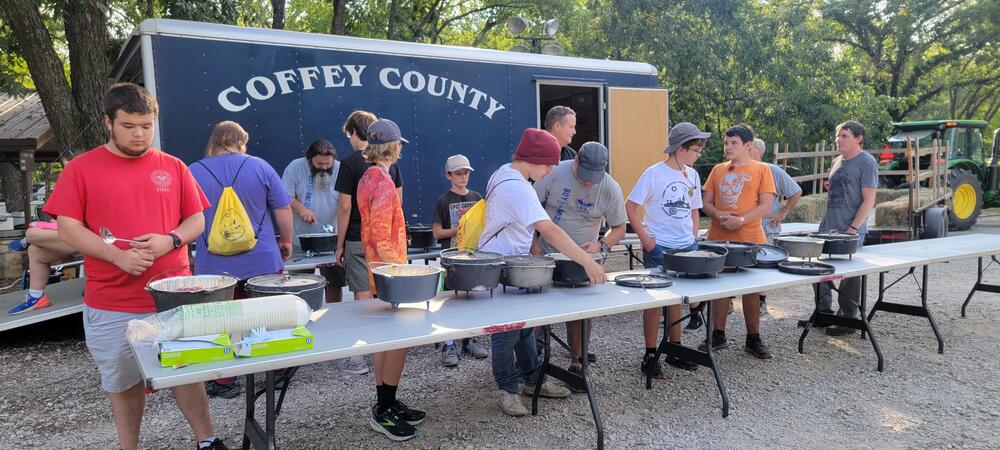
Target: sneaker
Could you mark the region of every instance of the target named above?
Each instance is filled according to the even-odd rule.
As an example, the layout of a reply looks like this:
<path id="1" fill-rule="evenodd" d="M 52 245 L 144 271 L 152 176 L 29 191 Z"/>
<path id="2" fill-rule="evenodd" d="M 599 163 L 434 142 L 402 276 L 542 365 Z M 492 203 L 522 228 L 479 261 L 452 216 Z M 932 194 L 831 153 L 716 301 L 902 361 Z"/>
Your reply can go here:
<path id="1" fill-rule="evenodd" d="M 690 371 L 694 371 L 698 369 L 698 365 L 692 362 L 670 355 L 665 355 L 665 362 L 672 366 L 680 369 Z"/>
<path id="2" fill-rule="evenodd" d="M 408 423 L 415 426 L 423 422 L 427 416 L 426 412 L 418 409 L 414 409 L 409 407 L 401 401 L 396 400 L 393 407 L 399 410 L 401 413 L 400 417 Z"/>
<path id="3" fill-rule="evenodd" d="M 457 350 L 455 344 L 447 344 L 442 346 L 441 354 L 440 359 L 443 366 L 448 367 L 456 367 L 459 363 L 459 359 Z"/>
<path id="4" fill-rule="evenodd" d="M 204 441 L 198 443 L 196 447 L 199 450 L 229 450 L 229 449 L 220 438 L 216 438 L 210 442 L 207 446 L 201 446 L 202 442 L 208 442 Z"/>
<path id="5" fill-rule="evenodd" d="M 8 243 L 8 250 L 15 252 L 22 252 L 26 251 L 29 245 L 23 237 L 22 239 L 16 240 Z"/>
<path id="6" fill-rule="evenodd" d="M 643 359 L 641 366 L 641 370 L 644 376 L 650 377 L 654 379 L 663 379 L 664 377 L 659 361 L 654 354 L 646 354 Z"/>
<path id="7" fill-rule="evenodd" d="M 728 347 L 727 339 L 724 331 L 713 330 L 712 339 L 712 351 L 723 349 Z M 707 351 L 707 340 L 699 345 L 698 350 L 703 352 Z"/>
<path id="8" fill-rule="evenodd" d="M 499 406 L 502 412 L 510 416 L 517 417 L 530 415 L 530 411 L 524 405 L 518 395 L 507 392 L 502 390 L 499 399 Z"/>
<path id="9" fill-rule="evenodd" d="M 751 334 L 747 336 L 744 351 L 760 359 L 771 359 L 772 356 L 767 346 L 762 341 L 759 334 Z"/>
<path id="10" fill-rule="evenodd" d="M 240 395 L 241 389 L 239 385 L 235 383 L 227 384 L 220 384 L 213 380 L 206 382 L 206 391 L 209 397 L 219 397 L 225 399 L 231 399 Z"/>
<path id="11" fill-rule="evenodd" d="M 830 336 L 842 336 L 849 335 L 854 333 L 859 330 L 851 328 L 834 325 L 826 328 L 825 333 Z"/>
<path id="12" fill-rule="evenodd" d="M 36 310 L 51 306 L 50 302 L 46 295 L 43 294 L 41 298 L 34 298 L 27 294 L 24 301 L 9 310 L 9 315 L 17 315 L 32 310 Z"/>
<path id="13" fill-rule="evenodd" d="M 473 337 L 464 342 L 462 352 L 470 354 L 473 358 L 478 359 L 482 359 L 490 356 L 485 348 L 477 339 Z"/>
<path id="14" fill-rule="evenodd" d="M 760 300 L 760 317 L 765 317 L 769 316 L 769 312 L 768 311 L 766 302 L 762 300 L 761 302 Z"/>
<path id="15" fill-rule="evenodd" d="M 412 425 L 406 422 L 402 417 L 402 412 L 394 406 L 389 408 L 381 414 L 378 413 L 377 405 L 372 407 L 372 414 L 370 420 L 370 428 L 374 431 L 383 434 L 390 439 L 397 442 L 409 440 L 418 434 L 418 430 Z"/>
<path id="16" fill-rule="evenodd" d="M 563 398 L 568 397 L 571 393 L 569 389 L 549 381 L 547 381 L 542 384 L 539 396 L 549 398 Z M 534 394 L 535 385 L 529 384 L 523 384 L 521 391 L 522 395 L 531 396 Z"/>
<path id="17" fill-rule="evenodd" d="M 684 331 L 694 331 L 700 329 L 704 324 L 704 320 L 702 314 L 700 310 L 699 310 L 692 313 L 687 324 L 684 328 Z"/>
<path id="18" fill-rule="evenodd" d="M 594 353 L 588 352 L 587 355 L 588 363 L 596 363 L 597 359 L 597 357 Z"/>
<path id="19" fill-rule="evenodd" d="M 363 375 L 369 373 L 369 368 L 366 359 L 362 356 L 353 356 L 353 357 L 342 359 L 339 365 L 340 370 L 347 373 L 355 375 Z"/>

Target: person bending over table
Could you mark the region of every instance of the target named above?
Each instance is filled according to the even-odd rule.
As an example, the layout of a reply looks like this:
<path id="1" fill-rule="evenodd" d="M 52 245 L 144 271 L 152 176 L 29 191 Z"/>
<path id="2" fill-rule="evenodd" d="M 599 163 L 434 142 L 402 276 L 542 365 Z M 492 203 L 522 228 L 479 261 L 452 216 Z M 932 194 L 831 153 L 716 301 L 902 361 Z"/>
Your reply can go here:
<path id="1" fill-rule="evenodd" d="M 665 160 L 655 164 L 644 171 L 631 192 L 625 207 L 630 223 L 643 225 L 634 227 L 643 248 L 643 263 L 645 268 L 656 268 L 662 264 L 664 252 L 671 250 L 693 250 L 697 248 L 696 241 L 700 222 L 699 209 L 703 206 L 699 173 L 691 167 L 697 160 L 711 133 L 700 131 L 693 123 L 683 122 L 676 125 L 670 130 Z M 657 379 L 664 379 L 660 363 L 655 357 L 661 312 L 660 307 L 643 310 L 643 331 L 645 350 L 641 366 L 641 372 Z M 666 356 L 666 363 L 687 370 L 695 370 L 697 365 L 673 356 Z M 667 306 L 668 321 L 672 324 L 681 318 L 681 305 Z M 680 343 L 682 339 L 680 324 L 674 324 L 668 330 L 670 342 Z M 639 207 L 646 213 L 640 217 Z"/>
<path id="2" fill-rule="evenodd" d="M 857 122 L 850 121 L 840 124 L 837 128 L 836 146 L 840 155 L 832 162 L 827 207 L 819 228 L 822 231 L 834 231 L 860 235 L 859 247 L 863 243 L 867 230 L 867 219 L 875 204 L 878 172 L 878 163 L 870 153 L 863 151 L 861 146 L 865 133 L 865 128 Z M 835 314 L 851 318 L 860 318 L 861 277 L 852 277 L 841 280 L 838 295 L 839 310 Z M 829 281 L 817 284 L 820 296 L 820 312 L 834 314 L 832 297 L 833 283 Z M 826 334 L 836 336 L 851 334 L 857 330 L 834 325 L 826 328 Z"/>
<path id="3" fill-rule="evenodd" d="M 610 151 L 603 145 L 596 142 L 584 143 L 574 159 L 560 162 L 551 174 L 535 182 L 533 187 L 552 222 L 568 234 L 574 242 L 588 253 L 606 253 L 624 237 L 626 216 L 622 191 L 617 182 L 606 173 Z M 568 340 L 575 359 L 569 366 L 569 372 L 580 373 L 581 341 L 579 321 L 566 322 Z M 548 241 L 536 234 L 531 253 L 538 254 L 555 253 L 556 249 Z M 601 225 L 605 221 L 611 226 L 604 236 L 598 235 Z M 591 322 L 588 318 L 586 333 L 589 340 Z"/>
<path id="4" fill-rule="evenodd" d="M 478 245 L 480 250 L 508 255 L 529 254 L 535 230 L 557 250 L 584 267 L 592 283 L 602 283 L 607 280 L 603 268 L 572 240 L 569 235 L 549 219 L 528 179 L 542 181 L 559 162 L 560 147 L 555 138 L 544 130 L 530 128 L 525 130 L 514 152 L 512 163 L 505 164 L 492 174 L 487 185 L 485 223 Z M 500 391 L 499 404 L 501 411 L 511 416 L 524 416 L 530 413 L 517 395 L 533 395 L 535 384 L 539 381 L 541 365 L 535 345 L 534 327 L 498 333 L 491 335 L 492 372 Z M 540 395 L 551 398 L 564 398 L 570 394 L 570 390 L 547 380 L 540 387 Z"/>
<path id="5" fill-rule="evenodd" d="M 406 226 L 401 201 L 389 171 L 400 157 L 403 143 L 407 142 L 402 136 L 398 127 L 392 120 L 382 119 L 372 123 L 367 130 L 368 144 L 364 154 L 366 161 L 372 164 L 360 177 L 356 194 L 361 222 L 361 242 L 364 248 L 364 253 L 369 260 L 388 263 L 407 264 Z M 418 435 L 415 426 L 425 419 L 426 412 L 408 407 L 395 397 L 400 380 L 408 349 L 404 348 L 377 353 L 373 356 L 377 401 L 373 407 L 370 422 L 371 429 L 384 435 L 395 441 L 405 441 Z M 368 271 L 369 283 L 374 293 L 375 288 L 370 270 Z"/>
<path id="6" fill-rule="evenodd" d="M 767 240 L 760 220 L 770 211 L 775 194 L 774 180 L 767 165 L 753 160 L 749 155 L 753 144 L 753 131 L 748 125 L 740 124 L 726 130 L 724 149 L 728 161 L 717 165 L 712 169 L 704 188 L 704 210 L 712 219 L 707 238 L 714 240 L 725 240 L 764 244 Z M 744 351 L 760 359 L 770 359 L 772 355 L 760 336 L 759 293 L 744 294 L 742 298 L 743 311 L 747 332 Z M 705 342 L 698 348 L 704 351 L 710 344 L 714 351 L 728 346 L 725 330 L 729 308 L 713 308 L 714 330 L 709 342 Z"/>

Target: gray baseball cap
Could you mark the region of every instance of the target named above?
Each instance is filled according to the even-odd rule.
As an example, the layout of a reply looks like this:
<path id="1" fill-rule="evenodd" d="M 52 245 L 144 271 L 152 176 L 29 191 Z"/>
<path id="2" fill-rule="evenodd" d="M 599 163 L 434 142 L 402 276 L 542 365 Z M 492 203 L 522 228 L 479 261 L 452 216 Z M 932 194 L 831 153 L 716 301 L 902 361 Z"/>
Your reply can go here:
<path id="1" fill-rule="evenodd" d="M 445 169 L 446 172 L 454 172 L 461 169 L 467 169 L 471 171 L 474 171 L 470 163 L 469 159 L 465 156 L 461 154 L 457 154 L 448 158 L 446 162 Z"/>
<path id="2" fill-rule="evenodd" d="M 367 130 L 368 138 L 367 140 L 369 144 L 383 144 L 398 141 L 408 144 L 408 140 L 402 138 L 400 130 L 396 123 L 388 119 L 379 119 L 369 125 Z"/>
<path id="3" fill-rule="evenodd" d="M 681 122 L 676 125 L 670 130 L 668 140 L 668 146 L 663 152 L 669 155 L 675 153 L 682 144 L 695 139 L 706 139 L 711 136 L 711 132 L 703 132 L 698 129 L 697 126 L 689 122 Z"/>
<path id="4" fill-rule="evenodd" d="M 608 166 L 609 154 L 609 150 L 603 145 L 597 142 L 587 142 L 582 145 L 577 154 L 578 163 L 577 168 L 577 176 L 582 180 L 593 183 L 600 183 L 606 175 L 606 170 Z"/>

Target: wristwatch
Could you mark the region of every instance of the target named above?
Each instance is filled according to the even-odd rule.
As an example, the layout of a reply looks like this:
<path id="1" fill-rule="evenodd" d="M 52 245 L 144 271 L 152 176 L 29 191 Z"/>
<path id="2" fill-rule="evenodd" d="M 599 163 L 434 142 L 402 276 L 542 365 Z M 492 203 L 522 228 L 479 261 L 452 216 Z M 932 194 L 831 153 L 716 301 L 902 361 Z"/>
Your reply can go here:
<path id="1" fill-rule="evenodd" d="M 598 241 L 600 245 L 602 253 L 606 254 L 610 253 L 610 246 L 602 239 Z"/>
<path id="2" fill-rule="evenodd" d="M 175 233 L 172 232 L 168 235 L 172 238 L 173 242 L 173 246 L 176 250 L 176 248 L 180 248 L 183 244 L 183 242 L 181 238 Z"/>

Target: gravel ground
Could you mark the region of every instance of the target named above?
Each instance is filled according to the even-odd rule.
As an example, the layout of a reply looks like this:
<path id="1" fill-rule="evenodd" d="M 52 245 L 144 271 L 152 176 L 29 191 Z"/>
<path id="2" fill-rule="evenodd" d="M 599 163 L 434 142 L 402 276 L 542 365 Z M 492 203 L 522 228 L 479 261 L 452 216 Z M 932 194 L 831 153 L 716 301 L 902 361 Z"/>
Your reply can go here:
<path id="1" fill-rule="evenodd" d="M 756 361 L 735 345 L 717 353 L 732 404 L 730 418 L 721 419 L 719 396 L 710 371 L 704 368 L 692 373 L 666 367 L 666 380 L 656 381 L 652 390 L 645 390 L 638 368 L 643 346 L 638 312 L 596 319 L 592 346 L 599 359 L 592 370 L 608 448 L 665 447 L 754 448 L 763 447 L 919 448 L 938 447 L 1000 448 L 1000 358 L 996 357 L 1000 346 L 1000 303 L 996 295 L 978 293 L 964 319 L 958 310 L 975 278 L 975 260 L 931 266 L 930 304 L 945 338 L 946 354 L 937 355 L 935 338 L 925 319 L 880 313 L 873 323 L 886 360 L 886 371 L 878 374 L 871 345 L 855 336 L 842 339 L 811 332 L 804 354 L 797 354 L 798 320 L 806 318 L 813 307 L 808 286 L 769 293 L 770 316 L 763 321 L 763 335 L 776 357 L 772 361 Z M 98 388 L 98 375 L 83 342 L 79 315 L 0 334 L 0 418 L 6 430 L 0 434 L 0 448 L 115 448 L 116 440 L 108 399 Z M 488 360 L 463 359 L 458 369 L 441 368 L 433 346 L 412 349 L 399 396 L 408 403 L 428 410 L 431 418 L 419 427 L 422 435 L 399 448 L 585 448 L 594 446 L 595 434 L 585 394 L 562 400 L 542 400 L 539 417 L 509 418 L 499 412 Z M 278 423 L 279 445 L 288 449 L 385 448 L 390 442 L 368 430 L 367 419 L 374 396 L 372 375 L 354 376 L 340 372 L 332 362 L 303 367 L 294 380 Z M 148 396 L 142 435 L 144 448 L 193 448 L 190 431 L 167 391 Z M 217 434 L 235 447 L 239 443 L 244 415 L 242 397 L 233 400 L 213 399 L 209 402 Z M 913 283 L 902 283 L 888 293 L 890 301 L 915 303 L 920 299 Z M 730 341 L 741 345 L 744 329 L 739 311 L 730 317 Z M 1000 234 L 1000 216 L 983 217 L 974 232 Z M 704 334 L 686 334 L 685 342 L 694 346 Z M 569 362 L 561 351 L 556 361 Z M 624 267 L 623 257 L 611 264 Z"/>

